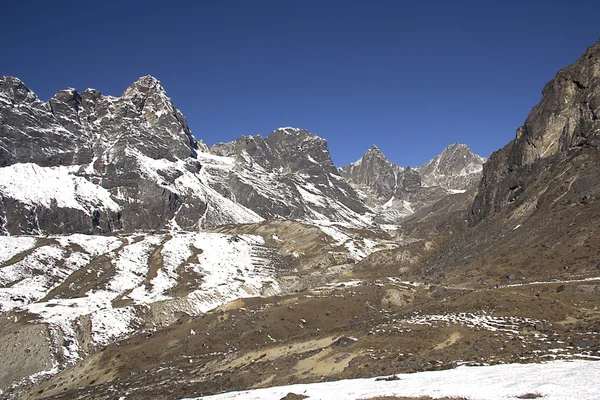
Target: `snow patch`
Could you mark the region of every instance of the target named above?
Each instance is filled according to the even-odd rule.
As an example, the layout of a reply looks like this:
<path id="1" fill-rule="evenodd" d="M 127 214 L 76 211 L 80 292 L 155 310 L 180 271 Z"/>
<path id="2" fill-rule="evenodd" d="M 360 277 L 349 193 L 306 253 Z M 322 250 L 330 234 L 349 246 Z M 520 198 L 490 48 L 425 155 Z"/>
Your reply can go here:
<path id="1" fill-rule="evenodd" d="M 112 199 L 108 190 L 81 177 L 72 174 L 79 169 L 80 166 L 42 167 L 32 163 L 22 163 L 0 168 L 0 194 L 14 199 L 26 204 L 34 206 L 40 204 L 47 208 L 57 207 L 79 209 L 91 215 L 92 211 L 97 208 L 114 211 L 120 211 L 120 206 Z"/>
<path id="2" fill-rule="evenodd" d="M 397 380 L 377 380 L 377 378 L 355 379 L 275 387 L 201 397 L 206 400 L 279 400 L 291 392 L 307 396 L 311 400 L 326 400 L 334 397 L 339 400 L 350 400 L 385 396 L 414 397 L 429 396 L 433 398 L 454 397 L 467 398 L 473 400 L 497 400 L 512 399 L 528 394 L 537 394 L 545 400 L 577 399 L 582 400 L 597 400 L 600 392 L 600 362 L 578 360 L 576 361 L 556 361 L 539 364 L 513 364 L 471 367 L 463 366 L 454 369 L 439 371 L 430 371 L 396 375 Z"/>

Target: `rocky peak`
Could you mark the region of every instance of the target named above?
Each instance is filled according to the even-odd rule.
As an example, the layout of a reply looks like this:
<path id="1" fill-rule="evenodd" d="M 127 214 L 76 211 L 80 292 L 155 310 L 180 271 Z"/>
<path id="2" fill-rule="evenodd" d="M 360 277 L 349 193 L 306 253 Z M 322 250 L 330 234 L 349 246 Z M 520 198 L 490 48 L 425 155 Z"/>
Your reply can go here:
<path id="1" fill-rule="evenodd" d="M 264 138 L 260 135 L 248 136 L 242 136 L 232 142 L 215 144 L 211 149 L 214 154 L 235 157 L 241 163 L 249 166 L 258 165 L 267 171 L 276 171 L 313 174 L 318 174 L 324 170 L 331 173 L 338 174 L 329 153 L 326 141 L 304 129 L 286 127 L 276 129 Z"/>
<path id="2" fill-rule="evenodd" d="M 4 100 L 13 104 L 27 103 L 31 103 L 38 100 L 37 96 L 17 77 L 9 76 L 0 76 L 0 100 L 4 99 Z"/>
<path id="3" fill-rule="evenodd" d="M 377 146 L 373 145 L 359 160 L 341 168 L 342 173 L 353 185 L 367 193 L 373 194 L 378 198 L 387 200 L 395 194 L 402 182 L 402 174 L 403 168 L 389 161 Z"/>
<path id="4" fill-rule="evenodd" d="M 122 96 L 123 99 L 128 99 L 134 104 L 137 109 L 149 123 L 156 125 L 161 116 L 166 115 L 171 115 L 175 112 L 175 108 L 171 100 L 167 95 L 160 81 L 149 75 L 140 78 L 126 89 Z"/>
<path id="5" fill-rule="evenodd" d="M 386 157 L 381 151 L 374 143 L 369 149 L 363 156 L 359 161 L 361 160 L 365 162 L 381 162 L 391 164 Z"/>
<path id="6" fill-rule="evenodd" d="M 314 174 L 318 174 L 325 170 L 328 173 L 339 174 L 331 159 L 326 140 L 319 137 L 304 129 L 292 128 L 288 127 L 286 128 L 279 128 L 272 132 L 265 138 L 265 142 L 271 150 L 277 161 L 274 165 L 283 169 L 300 173 Z"/>
<path id="7" fill-rule="evenodd" d="M 160 81 L 151 75 L 147 75 L 140 78 L 129 86 L 124 92 L 122 96 L 125 97 L 133 97 L 137 96 L 141 94 L 147 96 L 153 94 L 162 94 L 167 95 Z"/>
<path id="8" fill-rule="evenodd" d="M 442 153 L 420 167 L 416 168 L 420 173 L 424 184 L 428 186 L 439 186 L 447 189 L 456 190 L 466 190 L 477 185 L 481 176 L 482 167 L 486 159 L 473 153 L 467 145 L 456 143 L 445 148 Z"/>
<path id="9" fill-rule="evenodd" d="M 235 169 L 230 173 L 228 185 L 223 183 L 222 187 L 228 186 L 228 193 L 239 202 L 265 218 L 281 217 L 305 220 L 323 220 L 340 221 L 356 224 L 362 224 L 361 217 L 367 210 L 352 187 L 341 177 L 330 156 L 326 141 L 305 129 L 283 127 L 275 130 L 265 137 L 258 135 L 241 137 L 232 142 L 215 144 L 211 149 L 214 154 L 236 158 Z"/>

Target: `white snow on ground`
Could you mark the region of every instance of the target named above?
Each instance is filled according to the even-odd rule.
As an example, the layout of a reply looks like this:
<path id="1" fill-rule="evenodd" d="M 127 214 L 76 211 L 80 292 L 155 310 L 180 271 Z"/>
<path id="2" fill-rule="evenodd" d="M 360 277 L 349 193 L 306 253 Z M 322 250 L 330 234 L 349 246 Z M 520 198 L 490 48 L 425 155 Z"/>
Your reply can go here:
<path id="1" fill-rule="evenodd" d="M 268 287 L 272 292 L 279 292 L 279 286 L 275 278 L 275 272 L 270 266 L 270 261 L 256 253 L 264 243 L 264 239 L 260 236 L 250 235 L 231 235 L 201 232 L 194 234 L 193 246 L 204 251 L 198 257 L 198 263 L 193 265 L 194 270 L 203 276 L 200 288 L 187 296 L 187 300 L 191 302 L 198 312 L 205 312 L 218 306 L 238 298 L 260 296 L 263 290 Z"/>
<path id="2" fill-rule="evenodd" d="M 0 168 L 0 194 L 30 205 L 36 205 L 40 204 L 47 208 L 54 207 L 66 207 L 81 210 L 89 214 L 96 208 L 106 209 L 114 211 L 120 210 L 120 206 L 112 199 L 108 190 L 89 181 L 82 177 L 73 175 L 74 171 L 78 170 L 79 166 L 43 167 L 30 163 L 22 163 Z"/>
<path id="3" fill-rule="evenodd" d="M 333 225 L 325 225 L 321 223 L 316 223 L 316 226 L 320 228 L 323 232 L 332 238 L 334 242 L 330 243 L 332 247 L 344 246 L 352 258 L 358 261 L 364 258 L 373 252 L 384 249 L 389 249 L 397 246 L 399 244 L 389 243 L 379 243 L 367 238 L 363 238 L 358 235 L 344 232 L 341 228 Z"/>
<path id="4" fill-rule="evenodd" d="M 417 315 L 401 320 L 392 322 L 397 322 L 424 325 L 432 325 L 441 322 L 451 324 L 458 324 L 473 328 L 478 328 L 493 331 L 497 331 L 506 332 L 514 334 L 519 334 L 519 329 L 524 324 L 532 326 L 542 321 L 528 318 L 493 316 L 484 314 L 462 313 L 449 313 L 447 314 L 431 314 Z"/>
<path id="5" fill-rule="evenodd" d="M 44 246 L 34 250 L 20 261 L 7 266 L 0 267 L 0 312 L 5 312 L 12 309 L 38 300 L 44 297 L 46 293 L 62 281 L 62 278 L 68 276 L 71 272 L 68 265 L 60 266 L 58 262 L 64 257 L 64 250 L 56 246 Z"/>
<path id="6" fill-rule="evenodd" d="M 201 397 L 205 400 L 278 400 L 290 393 L 300 394 L 308 396 L 307 400 L 344 400 L 367 399 L 378 396 L 399 396 L 410 397 L 429 396 L 433 398 L 458 397 L 474 400 L 492 400 L 515 399 L 519 396 L 538 394 L 543 400 L 563 400 L 567 399 L 596 400 L 600 399 L 600 362 L 576 360 L 578 361 L 556 361 L 540 364 L 513 364 L 471 367 L 463 366 L 451 370 L 421 372 L 410 374 L 397 374 L 399 380 L 379 381 L 375 378 L 346 380 L 275 387 L 248 391 L 224 393 L 219 395 Z"/>
<path id="7" fill-rule="evenodd" d="M 89 291 L 82 297 L 62 299 L 56 298 L 43 302 L 30 304 L 26 309 L 41 316 L 42 320 L 59 326 L 67 338 L 76 344 L 76 340 L 74 335 L 73 324 L 77 318 L 84 315 L 91 314 L 92 328 L 92 338 L 96 344 L 107 344 L 113 339 L 131 331 L 130 323 L 134 318 L 134 307 L 112 308 L 112 301 L 138 285 L 145 279 L 148 269 L 148 259 L 153 248 L 163 240 L 163 235 L 149 236 L 140 241 L 126 246 L 119 252 L 115 262 L 115 274 L 104 288 L 96 288 Z M 74 344 L 69 352 L 77 354 L 77 349 Z M 106 243 L 106 237 L 91 237 L 99 238 L 100 242 Z M 83 269 L 85 264 L 78 266 Z M 133 242 L 133 237 L 128 239 Z M 75 359 L 76 355 L 71 357 Z"/>
<path id="8" fill-rule="evenodd" d="M 84 235 L 83 234 L 74 234 L 66 236 L 51 236 L 51 238 L 56 240 L 63 246 L 67 246 L 73 244 L 80 246 L 87 253 L 92 257 L 96 257 L 102 254 L 105 254 L 114 250 L 121 246 L 122 242 L 118 237 L 110 236 Z"/>
<path id="9" fill-rule="evenodd" d="M 20 237 L 0 236 L 0 264 L 5 262 L 9 260 L 16 255 L 33 248 L 36 243 L 36 239 L 33 237 L 22 236 Z"/>
<path id="10" fill-rule="evenodd" d="M 265 253 L 264 240 L 261 236 L 220 234 L 203 232 L 179 232 L 174 234 L 134 235 L 126 237 L 79 235 L 49 236 L 49 244 L 30 250 L 37 240 L 30 237 L 0 237 L 0 246 L 5 250 L 0 269 L 0 312 L 20 308 L 39 315 L 42 321 L 60 328 L 65 339 L 64 352 L 68 360 L 76 360 L 80 351 L 74 329 L 80 316 L 90 315 L 92 327 L 92 338 L 95 344 L 104 345 L 134 331 L 137 320 L 137 311 L 155 302 L 172 299 L 169 290 L 179 283 L 178 271 L 182 266 L 195 271 L 201 277 L 199 286 L 177 304 L 183 311 L 191 313 L 204 312 L 240 297 L 260 296 L 266 288 L 271 293 L 280 291 L 271 262 Z M 88 267 L 93 259 L 106 254 L 114 267 L 114 274 L 86 292 L 84 296 L 72 298 L 53 297 L 42 302 L 49 292 L 64 282 L 74 271 L 87 269 L 87 273 L 100 276 L 101 271 Z M 151 256 L 161 245 L 162 266 L 156 258 L 156 276 L 149 276 Z M 133 300 L 133 304 L 123 307 L 113 307 L 113 300 Z M 13 256 L 31 250 L 22 260 L 5 265 Z"/>
<path id="11" fill-rule="evenodd" d="M 143 282 L 147 275 L 149 267 L 149 258 L 152 251 L 164 240 L 164 236 L 160 235 L 154 236 L 148 235 L 142 241 L 128 245 L 120 252 L 115 264 L 116 269 L 116 273 L 112 278 L 108 286 L 109 290 L 117 294 L 124 293 L 135 288 Z"/>

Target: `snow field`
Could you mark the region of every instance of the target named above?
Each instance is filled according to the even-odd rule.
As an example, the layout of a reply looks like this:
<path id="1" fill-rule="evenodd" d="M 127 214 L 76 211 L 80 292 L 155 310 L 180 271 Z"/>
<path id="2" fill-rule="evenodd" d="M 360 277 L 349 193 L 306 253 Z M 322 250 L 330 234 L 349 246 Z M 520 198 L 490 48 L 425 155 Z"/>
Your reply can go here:
<path id="1" fill-rule="evenodd" d="M 398 380 L 357 379 L 284 386 L 229 393 L 202 397 L 205 400 L 278 400 L 291 393 L 308 396 L 307 400 L 344 400 L 367 399 L 378 396 L 397 396 L 412 397 L 429 396 L 433 398 L 458 397 L 473 400 L 497 400 L 514 399 L 529 394 L 536 394 L 545 400 L 562 400 L 566 399 L 595 400 L 600 399 L 600 362 L 578 360 L 576 361 L 556 361 L 539 364 L 512 364 L 472 367 L 462 366 L 451 370 L 421 372 L 397 375 Z"/>

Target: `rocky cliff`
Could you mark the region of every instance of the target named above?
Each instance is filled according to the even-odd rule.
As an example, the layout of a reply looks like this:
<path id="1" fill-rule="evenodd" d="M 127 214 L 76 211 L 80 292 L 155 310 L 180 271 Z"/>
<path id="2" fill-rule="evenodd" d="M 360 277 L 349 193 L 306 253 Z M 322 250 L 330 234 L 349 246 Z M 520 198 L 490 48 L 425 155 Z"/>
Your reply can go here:
<path id="1" fill-rule="evenodd" d="M 526 193 L 534 195 L 533 191 L 545 191 L 548 187 L 534 189 L 539 174 L 531 173 L 535 169 L 545 164 L 543 169 L 552 168 L 557 175 L 560 171 L 556 169 L 559 164 L 563 168 L 571 168 L 569 163 L 561 162 L 580 154 L 585 149 L 597 150 L 600 144 L 600 41 L 592 46 L 573 64 L 563 69 L 543 88 L 541 102 L 534 107 L 523 125 L 517 131 L 515 139 L 502 149 L 492 154 L 484 167 L 478 194 L 471 208 L 470 223 L 475 224 L 510 204 L 517 205 L 522 203 Z M 597 193 L 590 189 L 590 193 L 582 193 L 582 197 L 587 196 L 587 202 Z M 566 190 L 573 187 L 573 182 L 567 182 Z"/>
<path id="2" fill-rule="evenodd" d="M 326 220 L 362 225 L 370 221 L 365 215 L 368 211 L 356 192 L 342 177 L 332 162 L 325 140 L 303 129 L 287 127 L 277 129 L 264 138 L 260 135 L 239 137 L 235 142 L 220 143 L 210 148 L 213 153 L 220 156 L 231 157 L 235 160 L 235 166 L 224 179 L 221 184 L 237 202 L 255 211 L 265 218 L 282 218 L 306 220 Z"/>
<path id="3" fill-rule="evenodd" d="M 249 222 L 261 220 L 257 214 L 234 203 L 210 188 L 200 173 L 202 167 L 197 155 L 208 151 L 207 147 L 193 137 L 182 114 L 176 109 L 158 80 L 147 75 L 134 83 L 119 97 L 105 96 L 91 88 L 80 93 L 74 89 L 61 90 L 47 102 L 43 102 L 18 79 L 13 77 L 0 77 L 0 200 L 0 229 L 5 233 L 96 233 L 116 230 L 157 229 L 172 226 L 195 229 L 202 225 Z"/>

